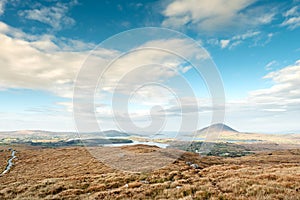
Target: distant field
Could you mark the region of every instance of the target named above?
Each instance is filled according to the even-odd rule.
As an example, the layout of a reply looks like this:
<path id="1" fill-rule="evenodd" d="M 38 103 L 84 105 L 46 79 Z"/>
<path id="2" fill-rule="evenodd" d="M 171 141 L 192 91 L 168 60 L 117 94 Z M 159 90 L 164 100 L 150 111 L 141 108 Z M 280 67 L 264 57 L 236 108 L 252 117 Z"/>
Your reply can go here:
<path id="1" fill-rule="evenodd" d="M 173 163 L 157 171 L 148 173 L 127 173 L 114 170 L 93 158 L 84 147 L 60 148 L 38 148 L 14 147 L 18 150 L 16 164 L 11 171 L 0 179 L 0 199 L 125 199 L 230 199 L 299 199 L 300 187 L 300 150 L 286 150 L 267 152 L 236 158 L 226 158 L 210 156 L 201 157 L 193 153 L 186 153 Z M 130 147 L 126 150 L 139 154 L 146 154 L 156 150 L 156 148 L 139 145 Z M 199 170 L 189 166 L 186 162 L 198 164 Z"/>

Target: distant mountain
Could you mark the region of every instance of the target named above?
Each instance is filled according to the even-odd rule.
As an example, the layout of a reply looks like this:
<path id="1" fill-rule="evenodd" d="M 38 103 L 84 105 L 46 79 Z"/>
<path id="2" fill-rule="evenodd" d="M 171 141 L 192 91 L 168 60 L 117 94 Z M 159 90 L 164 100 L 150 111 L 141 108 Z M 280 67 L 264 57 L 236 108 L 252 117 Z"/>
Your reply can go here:
<path id="1" fill-rule="evenodd" d="M 106 130 L 108 131 L 103 131 L 103 135 L 106 137 L 128 137 L 132 134 L 127 133 L 114 130 Z"/>
<path id="2" fill-rule="evenodd" d="M 0 132 L 0 139 L 3 138 L 51 138 L 55 137 L 60 138 L 77 138 L 79 137 L 78 133 L 74 132 L 56 132 L 37 130 L 21 130 L 17 131 L 14 131 Z M 85 138 L 92 138 L 97 137 L 95 138 L 102 137 L 124 137 L 135 136 L 138 134 L 132 134 L 118 131 L 114 130 L 106 130 L 108 131 L 98 132 L 88 132 L 80 134 L 80 137 Z"/>
<path id="3" fill-rule="evenodd" d="M 273 143 L 280 144 L 278 143 L 285 144 L 300 144 L 300 135 L 298 134 L 268 134 L 258 133 L 240 132 L 224 124 L 220 123 L 216 124 L 214 124 L 197 131 L 196 133 L 196 137 L 201 138 L 206 138 L 210 136 L 217 138 L 217 141 L 222 142 L 244 143 L 258 143 L 256 142 L 263 143 Z"/>
<path id="4" fill-rule="evenodd" d="M 77 135 L 76 133 L 72 132 L 56 132 L 37 130 L 20 130 L 16 131 L 6 131 L 0 132 L 0 139 L 3 138 L 51 138 L 55 137 L 68 138 L 76 137 Z"/>
<path id="5" fill-rule="evenodd" d="M 226 125 L 221 123 L 216 123 L 218 124 L 214 124 L 210 126 L 204 128 L 197 131 L 199 133 L 206 133 L 207 131 L 212 132 L 232 132 L 239 133 L 238 131 Z"/>

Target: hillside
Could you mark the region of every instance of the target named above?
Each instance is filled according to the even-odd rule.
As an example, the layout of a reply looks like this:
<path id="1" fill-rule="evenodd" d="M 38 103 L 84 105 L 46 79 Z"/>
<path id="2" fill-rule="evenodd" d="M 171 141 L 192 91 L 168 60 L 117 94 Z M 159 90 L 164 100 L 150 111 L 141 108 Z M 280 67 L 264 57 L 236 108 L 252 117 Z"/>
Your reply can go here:
<path id="1" fill-rule="evenodd" d="M 251 200 L 258 199 L 295 199 L 299 198 L 300 182 L 300 150 L 277 151 L 246 156 L 239 158 L 201 157 L 192 153 L 185 153 L 177 160 L 158 170 L 146 173 L 130 173 L 115 170 L 93 158 L 86 149 L 81 147 L 71 148 L 49 148 L 45 149 L 22 147 L 14 147 L 17 151 L 17 159 L 11 171 L 0 179 L 0 199 L 183 199 L 247 199 Z M 137 146 L 124 147 L 127 151 L 143 155 L 146 160 L 148 153 L 157 150 L 157 147 Z M 192 167 L 189 163 L 197 164 L 198 168 Z"/>

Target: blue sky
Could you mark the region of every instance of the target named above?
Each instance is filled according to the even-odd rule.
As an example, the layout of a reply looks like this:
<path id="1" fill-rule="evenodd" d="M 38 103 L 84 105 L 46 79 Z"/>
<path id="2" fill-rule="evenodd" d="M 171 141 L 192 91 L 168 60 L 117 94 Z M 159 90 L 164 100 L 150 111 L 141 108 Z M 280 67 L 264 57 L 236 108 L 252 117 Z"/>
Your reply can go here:
<path id="1" fill-rule="evenodd" d="M 59 131 L 75 130 L 72 109 L 73 88 L 76 76 L 86 59 L 93 59 L 89 54 L 100 42 L 108 41 L 96 49 L 102 59 L 98 64 L 123 53 L 120 47 L 126 48 L 136 46 L 142 47 L 152 45 L 168 49 L 175 49 L 188 58 L 192 55 L 193 50 L 188 42 L 170 37 L 155 41 L 150 40 L 142 42 L 143 38 L 136 37 L 118 44 L 119 39 L 107 39 L 122 32 L 137 28 L 150 27 L 166 28 L 181 32 L 205 48 L 220 73 L 225 91 L 226 101 L 225 123 L 240 131 L 276 133 L 300 132 L 299 122 L 300 112 L 300 39 L 300 0 L 282 1 L 232 0 L 208 0 L 106 1 L 76 0 L 66 1 L 46 0 L 42 1 L 0 0 L 0 44 L 1 48 L 0 59 L 0 130 L 38 129 Z M 123 83 L 130 89 L 144 80 L 164 84 L 178 92 L 178 96 L 182 101 L 182 107 L 196 109 L 200 117 L 198 128 L 209 125 L 211 117 L 209 91 L 205 91 L 205 84 L 202 78 L 195 76 L 195 71 L 186 63 L 158 52 L 141 52 L 121 59 L 108 73 L 104 81 L 107 85 L 99 87 L 95 110 L 103 129 L 116 129 L 112 111 L 121 112 L 120 108 L 112 108 L 111 97 L 117 91 L 112 91 L 114 80 L 133 70 L 129 65 L 149 64 L 153 61 L 161 63 L 162 66 L 154 66 L 131 74 L 129 79 Z M 178 123 L 177 105 L 174 97 L 165 90 L 153 85 L 140 90 L 131 100 L 132 120 L 143 126 L 149 122 L 149 110 L 152 106 L 159 105 L 167 111 L 166 130 L 176 130 Z M 179 81 L 179 77 L 184 77 L 195 91 L 199 107 L 195 108 L 190 105 L 192 101 Z M 178 74 L 174 74 L 162 67 L 166 65 L 173 67 Z M 129 97 L 131 93 L 120 87 L 120 94 Z M 160 118 L 160 111 L 153 114 Z"/>

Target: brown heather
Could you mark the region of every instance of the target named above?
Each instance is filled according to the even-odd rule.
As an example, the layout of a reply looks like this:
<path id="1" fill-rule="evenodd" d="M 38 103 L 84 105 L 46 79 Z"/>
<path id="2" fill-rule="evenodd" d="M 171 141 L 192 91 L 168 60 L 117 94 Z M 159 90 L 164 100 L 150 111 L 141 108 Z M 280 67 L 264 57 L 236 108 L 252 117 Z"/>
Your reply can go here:
<path id="1" fill-rule="evenodd" d="M 114 170 L 93 158 L 84 147 L 68 148 L 44 149 L 24 147 L 13 147 L 18 151 L 14 166 L 10 172 L 4 176 L 0 177 L 0 199 L 117 199 L 232 199 L 292 199 L 300 199 L 300 150 L 286 150 L 263 153 L 237 158 L 201 157 L 192 153 L 186 153 L 173 163 L 159 170 L 148 173 L 127 173 Z M 143 146 L 128 147 L 129 151 L 139 153 L 151 152 L 148 147 L 143 151 Z M 1 152 L 1 169 L 6 164 L 2 164 L 9 156 L 9 151 Z M 187 165 L 186 160 L 199 165 L 200 169 L 195 169 Z"/>

